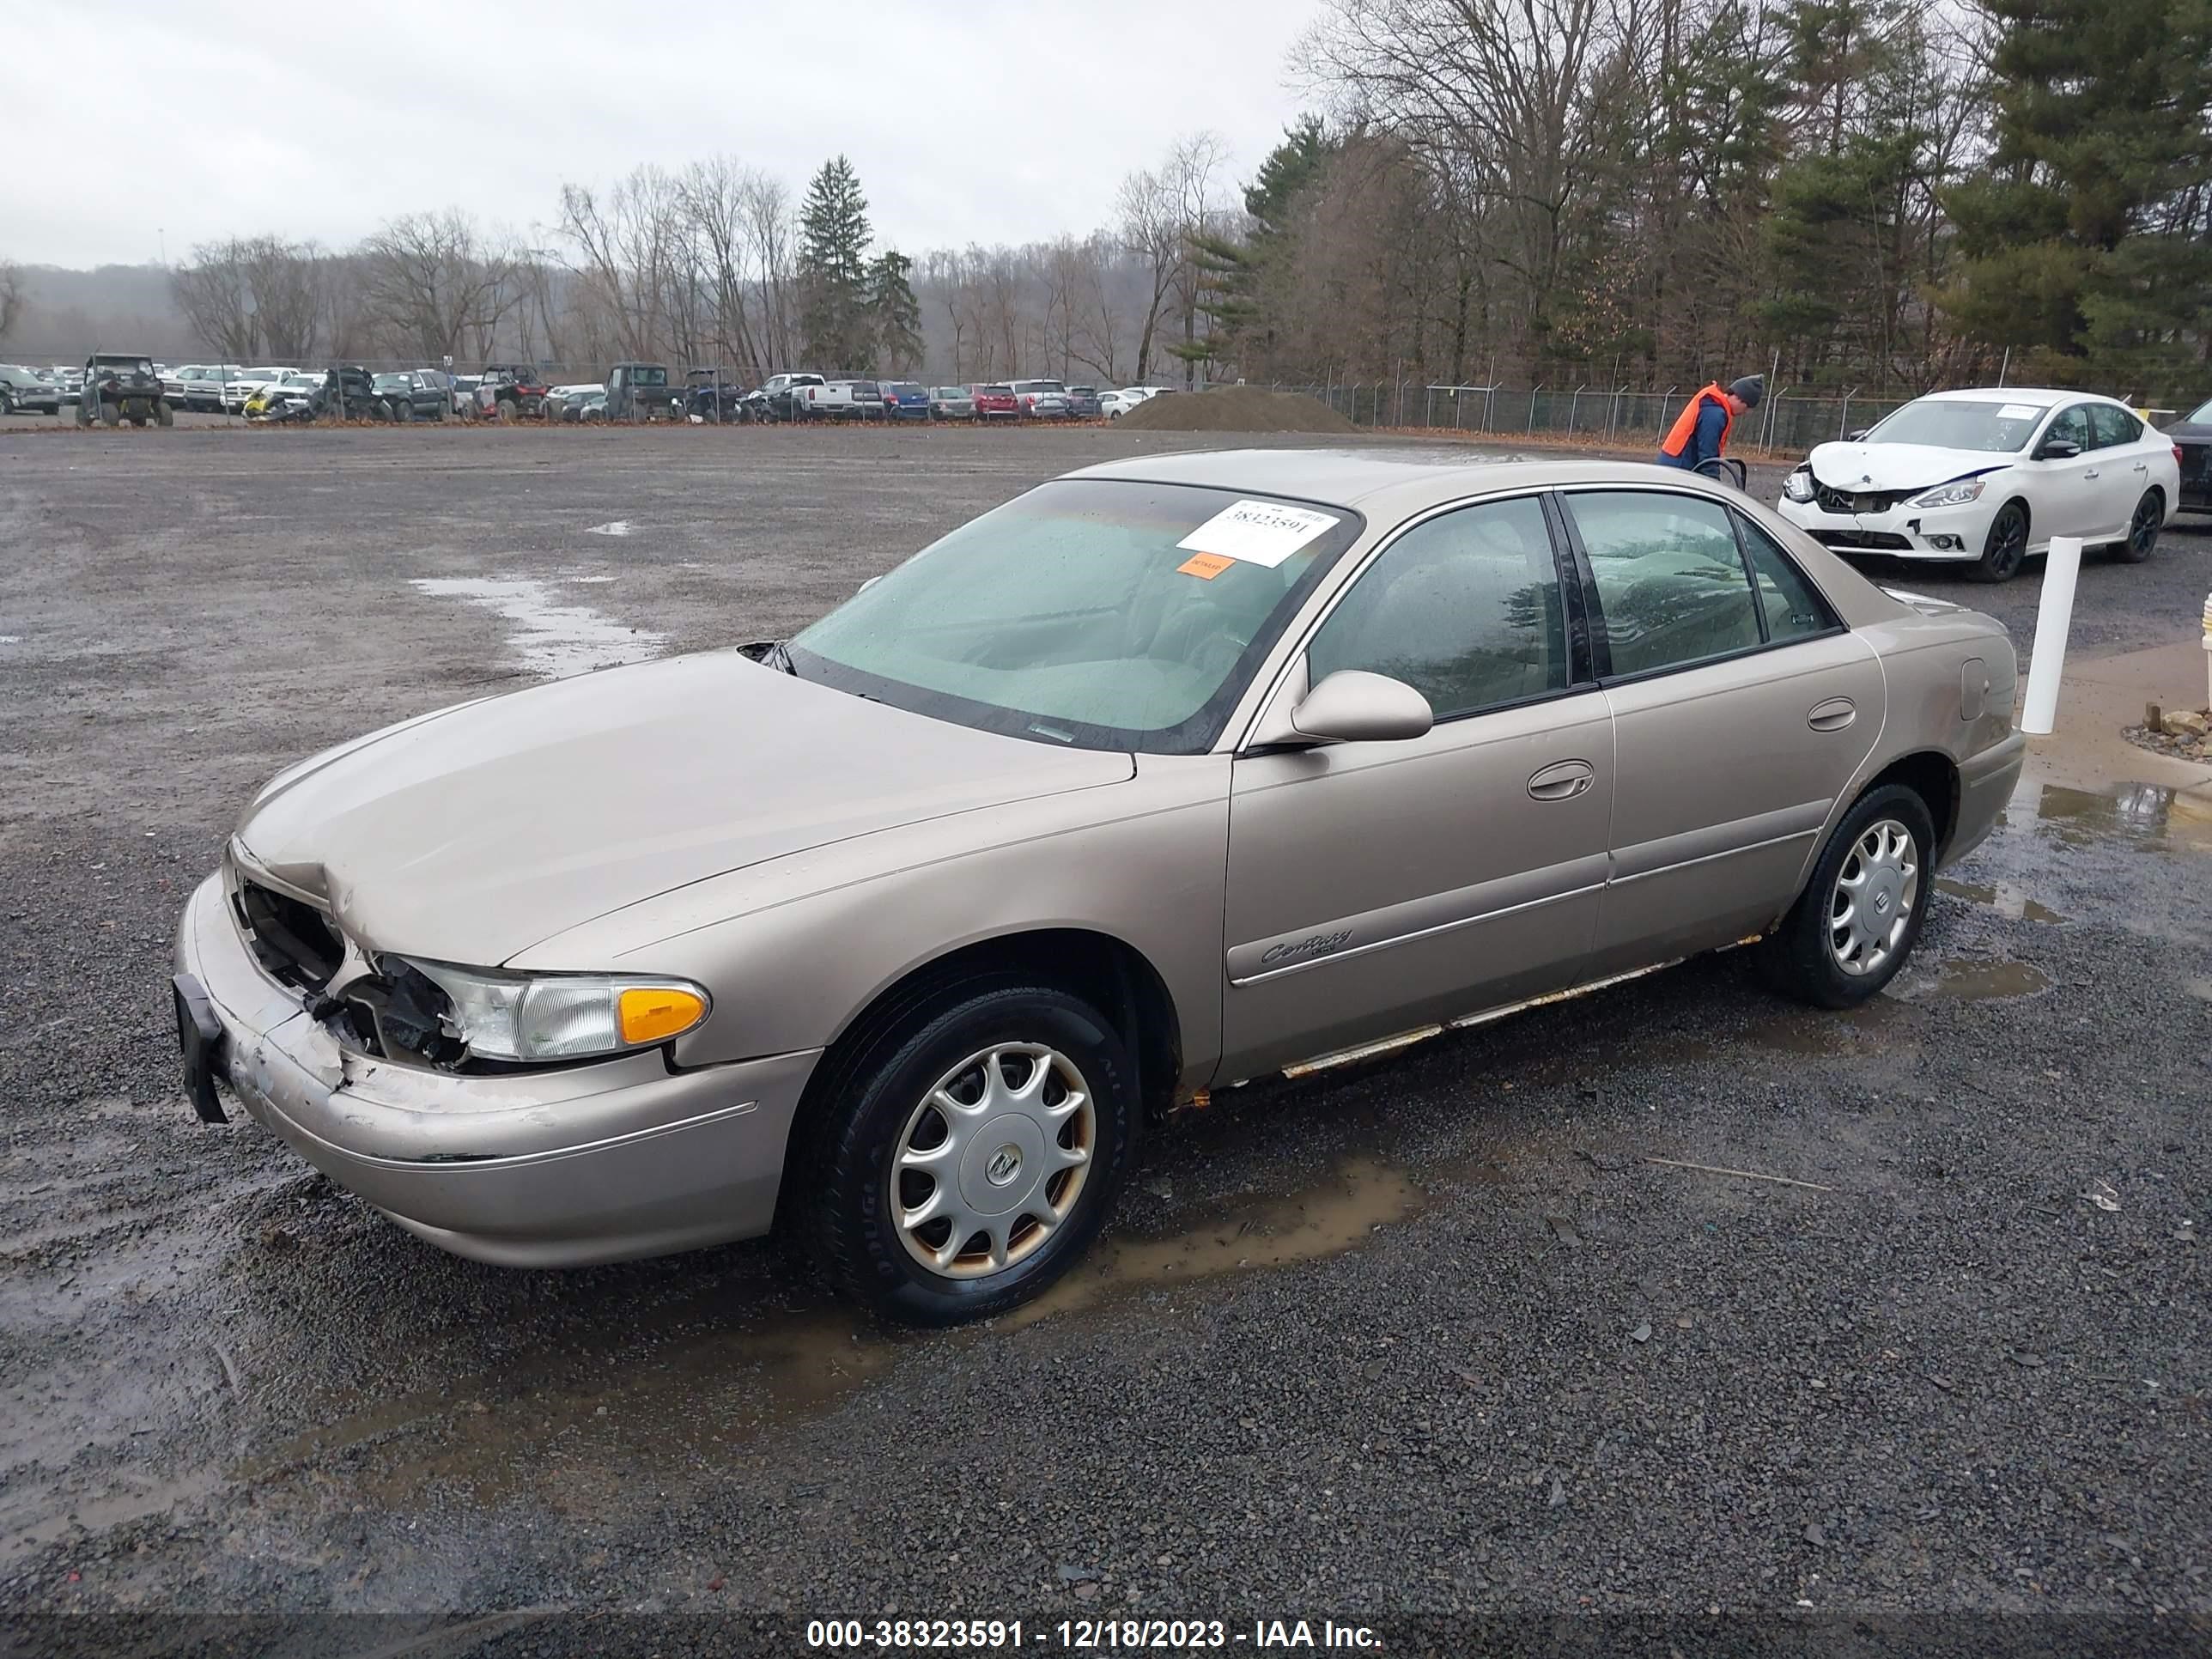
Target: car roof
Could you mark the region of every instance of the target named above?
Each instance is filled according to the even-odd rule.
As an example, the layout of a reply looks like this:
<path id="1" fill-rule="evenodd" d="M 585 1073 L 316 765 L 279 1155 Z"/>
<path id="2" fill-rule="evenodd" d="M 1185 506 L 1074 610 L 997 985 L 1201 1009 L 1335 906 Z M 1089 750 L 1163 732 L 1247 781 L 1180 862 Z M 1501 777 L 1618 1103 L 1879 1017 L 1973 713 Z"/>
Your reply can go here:
<path id="1" fill-rule="evenodd" d="M 1460 447 L 1376 447 L 1372 448 L 1296 447 L 1182 452 L 1134 458 L 1085 467 L 1066 476 L 1183 483 L 1306 500 L 1352 507 L 1379 504 L 1401 514 L 1485 491 L 1599 483 L 1702 484 L 1682 470 L 1632 461 L 1588 460 L 1474 453 Z"/>
<path id="2" fill-rule="evenodd" d="M 2106 394 L 2076 390 L 2008 386 L 2004 387 L 1951 389 L 1923 394 L 1923 400 L 1948 401 L 1999 401 L 2045 408 L 2062 403 L 2088 402 L 2117 403 L 2120 401 Z"/>

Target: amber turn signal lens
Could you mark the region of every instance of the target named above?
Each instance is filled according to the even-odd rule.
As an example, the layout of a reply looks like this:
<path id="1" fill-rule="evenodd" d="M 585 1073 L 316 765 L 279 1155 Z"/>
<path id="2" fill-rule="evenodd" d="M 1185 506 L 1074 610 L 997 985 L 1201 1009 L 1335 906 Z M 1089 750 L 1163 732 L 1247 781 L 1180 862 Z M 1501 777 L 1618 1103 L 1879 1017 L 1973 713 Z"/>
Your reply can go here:
<path id="1" fill-rule="evenodd" d="M 705 1016 L 707 1002 L 696 993 L 675 988 L 631 988 L 619 993 L 618 1021 L 623 1042 L 635 1045 L 662 1041 L 689 1030 Z"/>

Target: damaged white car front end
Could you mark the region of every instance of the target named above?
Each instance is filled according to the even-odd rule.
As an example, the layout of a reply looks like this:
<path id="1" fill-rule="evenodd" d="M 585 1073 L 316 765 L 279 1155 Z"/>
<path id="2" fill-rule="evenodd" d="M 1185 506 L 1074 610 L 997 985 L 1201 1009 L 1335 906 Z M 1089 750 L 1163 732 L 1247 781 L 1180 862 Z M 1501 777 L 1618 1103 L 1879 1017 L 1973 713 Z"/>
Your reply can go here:
<path id="1" fill-rule="evenodd" d="M 1785 478 L 1778 508 L 1784 516 L 1839 553 L 1869 552 L 1911 560 L 1971 561 L 1981 558 L 1998 511 L 2012 497 L 2003 487 L 2011 467 L 2007 457 L 1911 446 L 1830 442 L 1821 446 Z"/>

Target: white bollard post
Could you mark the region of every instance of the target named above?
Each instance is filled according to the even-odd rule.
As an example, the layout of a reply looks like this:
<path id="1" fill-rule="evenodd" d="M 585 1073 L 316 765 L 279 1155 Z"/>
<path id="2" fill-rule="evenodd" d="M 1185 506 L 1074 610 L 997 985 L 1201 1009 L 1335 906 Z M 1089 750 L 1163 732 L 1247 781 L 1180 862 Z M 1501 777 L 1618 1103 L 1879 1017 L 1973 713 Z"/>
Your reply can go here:
<path id="1" fill-rule="evenodd" d="M 2203 611 L 2203 648 L 2207 653 L 2208 691 L 2208 708 L 2212 708 L 2212 594 L 2208 594 Z"/>
<path id="2" fill-rule="evenodd" d="M 2082 540 L 2076 537 L 2053 537 L 2049 543 L 2029 672 L 2020 729 L 2029 735 L 2049 735 L 2053 730 L 2071 613 L 2082 551 Z"/>

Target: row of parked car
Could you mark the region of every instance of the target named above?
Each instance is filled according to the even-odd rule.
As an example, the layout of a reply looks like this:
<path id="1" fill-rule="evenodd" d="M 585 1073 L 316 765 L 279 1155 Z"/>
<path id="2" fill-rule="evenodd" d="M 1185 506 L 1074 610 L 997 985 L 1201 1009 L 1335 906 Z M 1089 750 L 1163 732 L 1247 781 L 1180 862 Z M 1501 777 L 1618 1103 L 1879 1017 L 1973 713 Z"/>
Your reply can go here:
<path id="1" fill-rule="evenodd" d="M 1109 390 L 1047 378 L 945 385 L 871 375 L 784 372 L 750 388 L 715 368 L 694 368 L 678 381 L 665 364 L 629 362 L 614 365 L 603 382 L 551 385 L 530 364 L 494 365 L 474 375 L 434 368 L 374 371 L 358 364 L 313 371 L 295 365 L 151 364 L 168 410 L 240 415 L 258 422 L 287 422 L 332 415 L 376 420 L 538 419 L 571 423 L 684 419 L 712 423 L 866 420 L 990 422 L 1116 417 L 1171 387 L 1147 385 Z M 54 413 L 80 399 L 83 370 L 0 366 L 0 412 Z"/>

